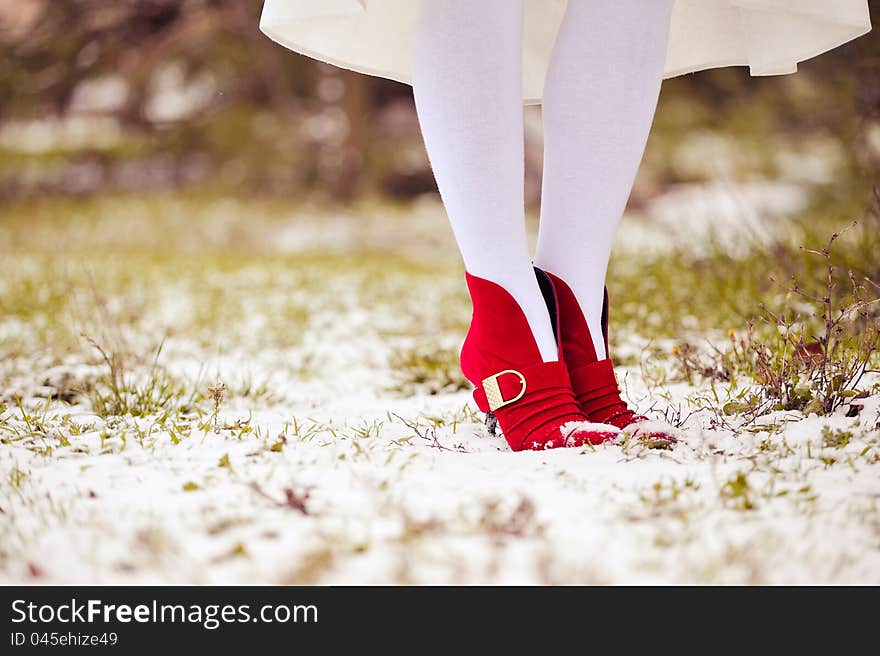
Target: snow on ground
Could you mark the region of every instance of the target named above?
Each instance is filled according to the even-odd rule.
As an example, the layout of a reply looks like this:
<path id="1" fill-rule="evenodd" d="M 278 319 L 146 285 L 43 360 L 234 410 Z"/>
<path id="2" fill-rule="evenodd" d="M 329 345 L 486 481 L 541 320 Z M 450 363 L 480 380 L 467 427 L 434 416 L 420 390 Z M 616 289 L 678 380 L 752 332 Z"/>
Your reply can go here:
<path id="1" fill-rule="evenodd" d="M 58 355 L 43 341 L 46 317 L 0 316 L 0 335 L 12 356 L 0 362 L 0 581 L 46 583 L 880 583 L 880 397 L 863 398 L 856 417 L 845 408 L 828 418 L 778 411 L 747 425 L 701 402 L 711 391 L 681 383 L 660 389 L 647 385 L 638 368 L 619 369 L 629 397 L 639 408 L 682 424 L 682 441 L 670 449 L 655 449 L 636 440 L 590 448 L 512 454 L 501 437 L 487 435 L 453 365 L 467 316 L 460 278 L 444 267 L 411 269 L 404 261 L 389 261 L 380 269 L 351 260 L 329 271 L 308 260 L 255 260 L 247 266 L 201 270 L 197 265 L 134 284 L 133 296 L 109 295 L 104 308 L 81 320 L 121 321 L 126 351 L 142 356 L 124 375 L 127 388 L 141 388 L 166 374 L 176 392 L 138 416 L 99 413 L 95 390 L 107 391 L 107 366 L 87 343 Z M 441 355 L 424 380 L 401 377 L 402 363 L 435 351 Z M 73 404 L 46 400 L 73 389 Z M 290 231 L 280 250 L 298 250 Z"/>

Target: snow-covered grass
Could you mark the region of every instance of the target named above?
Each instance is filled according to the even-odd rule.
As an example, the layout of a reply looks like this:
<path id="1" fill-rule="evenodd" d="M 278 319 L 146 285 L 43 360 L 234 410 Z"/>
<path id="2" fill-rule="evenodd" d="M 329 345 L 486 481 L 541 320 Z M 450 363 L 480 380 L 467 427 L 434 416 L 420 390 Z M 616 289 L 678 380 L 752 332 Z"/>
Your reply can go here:
<path id="1" fill-rule="evenodd" d="M 672 422 L 682 434 L 678 445 L 632 441 L 599 447 L 515 454 L 483 429 L 456 363 L 470 308 L 447 230 L 434 203 L 335 217 L 301 209 L 292 221 L 278 208 L 238 201 L 108 199 L 12 209 L 0 224 L 0 582 L 453 583 L 709 583 L 880 582 L 880 391 L 877 375 L 869 372 L 831 413 L 805 403 L 754 405 L 767 390 L 745 357 L 733 362 L 725 344 L 757 323 L 755 339 L 773 349 L 759 306 L 811 308 L 772 281 L 794 270 L 821 286 L 824 263 L 806 264 L 797 248 L 729 255 L 704 242 L 692 244 L 694 256 L 622 249 L 611 275 L 613 347 L 628 397 L 640 410 Z M 842 261 L 860 263 L 860 239 L 842 237 Z M 657 224 L 632 220 L 622 236 L 643 237 Z"/>

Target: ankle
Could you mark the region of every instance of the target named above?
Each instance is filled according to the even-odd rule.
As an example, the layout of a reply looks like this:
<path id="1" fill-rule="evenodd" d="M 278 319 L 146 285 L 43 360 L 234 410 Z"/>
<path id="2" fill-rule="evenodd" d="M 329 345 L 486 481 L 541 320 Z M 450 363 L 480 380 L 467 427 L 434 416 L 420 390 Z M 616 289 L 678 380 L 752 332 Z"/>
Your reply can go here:
<path id="1" fill-rule="evenodd" d="M 603 328 L 603 311 L 605 296 L 605 270 L 597 271 L 588 271 L 583 265 L 575 266 L 561 266 L 557 263 L 553 264 L 544 264 L 536 257 L 535 266 L 563 282 L 570 290 L 585 320 L 597 360 L 601 361 L 609 357 L 606 349 Z"/>
<path id="2" fill-rule="evenodd" d="M 530 262 L 528 268 L 522 269 L 518 268 L 507 270 L 500 274 L 493 272 L 488 275 L 475 274 L 469 271 L 470 274 L 490 281 L 496 284 L 506 291 L 516 302 L 525 317 L 536 345 L 544 362 L 553 362 L 559 360 L 558 346 L 547 307 Z"/>

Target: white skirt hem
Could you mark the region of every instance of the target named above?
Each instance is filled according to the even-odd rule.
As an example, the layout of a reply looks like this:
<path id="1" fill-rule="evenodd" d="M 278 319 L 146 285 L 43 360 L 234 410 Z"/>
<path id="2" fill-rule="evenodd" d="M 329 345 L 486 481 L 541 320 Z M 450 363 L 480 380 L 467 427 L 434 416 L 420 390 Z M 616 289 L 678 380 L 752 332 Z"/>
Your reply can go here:
<path id="1" fill-rule="evenodd" d="M 669 78 L 718 67 L 747 66 L 754 77 L 796 73 L 798 64 L 844 44 L 872 30 L 867 0 L 677 0 L 673 13 L 664 77 Z M 418 1 L 409 0 L 266 0 L 259 28 L 274 41 L 298 53 L 349 70 L 411 84 L 413 34 Z M 526 104 L 541 103 L 544 75 L 567 0 L 526 0 L 524 23 L 523 97 Z"/>

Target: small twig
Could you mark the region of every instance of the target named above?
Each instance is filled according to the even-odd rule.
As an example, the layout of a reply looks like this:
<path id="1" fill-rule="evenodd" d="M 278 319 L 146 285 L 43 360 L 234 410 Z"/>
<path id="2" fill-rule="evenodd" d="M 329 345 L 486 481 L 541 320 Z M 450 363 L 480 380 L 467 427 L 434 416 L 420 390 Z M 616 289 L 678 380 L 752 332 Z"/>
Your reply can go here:
<path id="1" fill-rule="evenodd" d="M 295 510 L 304 515 L 310 515 L 307 505 L 313 486 L 308 486 L 301 493 L 297 493 L 293 488 L 284 488 L 285 499 L 281 501 L 268 494 L 256 482 L 252 482 L 248 485 L 255 493 L 270 501 L 278 507 Z"/>

